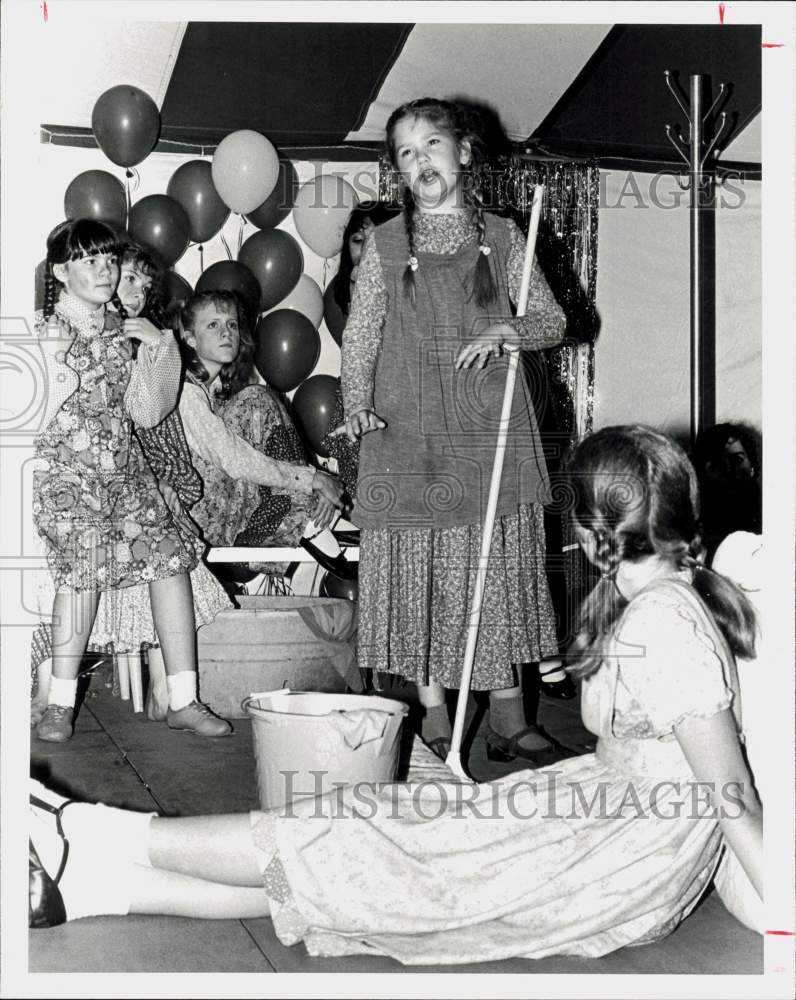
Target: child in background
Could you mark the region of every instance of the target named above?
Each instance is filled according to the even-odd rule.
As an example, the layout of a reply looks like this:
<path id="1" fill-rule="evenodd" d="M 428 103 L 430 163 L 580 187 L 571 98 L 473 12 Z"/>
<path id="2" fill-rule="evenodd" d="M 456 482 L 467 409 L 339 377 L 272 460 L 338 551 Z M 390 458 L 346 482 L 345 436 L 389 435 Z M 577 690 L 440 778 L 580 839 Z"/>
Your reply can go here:
<path id="1" fill-rule="evenodd" d="M 343 335 L 342 383 L 347 421 L 336 431 L 361 442 L 355 521 L 361 529 L 358 654 L 360 669 L 399 674 L 416 683 L 425 714 L 421 735 L 443 759 L 450 746 L 451 729 L 444 691 L 459 684 L 507 364 L 500 356 L 505 344 L 535 350 L 553 346 L 563 338 L 565 317 L 536 265 L 525 318 L 511 318 L 510 299 L 518 295 L 525 249 L 524 236 L 512 222 L 484 212 L 478 171 L 487 163 L 476 120 L 457 104 L 424 98 L 398 108 L 387 122 L 388 155 L 404 181 L 403 215 L 371 231 L 360 259 L 349 319 Z M 490 725 L 486 747 L 492 759 L 549 763 L 562 752 L 525 720 L 517 667 L 557 655 L 554 614 L 545 571 L 543 504 L 549 497 L 546 467 L 528 385 L 519 379 L 514 402 L 472 680 L 473 689 L 490 691 Z"/>
<path id="2" fill-rule="evenodd" d="M 34 520 L 45 543 L 56 592 L 52 619 L 53 661 L 46 710 L 35 728 L 38 738 L 59 743 L 72 737 L 78 672 L 97 613 L 101 593 L 148 583 L 155 626 L 163 646 L 169 688 L 168 726 L 209 736 L 227 736 L 232 728 L 198 700 L 193 599 L 188 573 L 196 566 L 203 547 L 196 535 L 166 504 L 132 434 L 133 425 L 154 427 L 175 407 L 181 370 L 178 346 L 171 332 L 159 330 L 145 319 L 125 319 L 124 307 L 117 301 L 118 316 L 105 308 L 115 295 L 119 277 L 118 242 L 110 228 L 93 220 L 78 219 L 62 223 L 48 236 L 44 310 L 35 317 L 38 336 L 48 336 L 47 327 L 55 325 L 69 344 L 65 363 L 77 374 L 78 386 L 47 423 L 35 444 L 40 465 L 34 476 Z M 141 342 L 134 362 L 132 340 Z"/>
<path id="3" fill-rule="evenodd" d="M 371 230 L 396 214 L 382 203 L 366 202 L 357 206 L 352 212 L 344 232 L 339 268 L 334 280 L 334 299 L 344 317 L 348 317 L 354 288 L 366 237 Z M 336 460 L 339 474 L 347 493 L 351 498 L 355 497 L 358 472 L 359 444 L 350 441 L 346 436 L 336 435 L 330 432 L 324 439 L 323 444 L 330 456 Z M 330 427 L 336 427 L 345 420 L 342 392 L 338 390 Z"/>
<path id="4" fill-rule="evenodd" d="M 102 594 L 94 633 L 100 632 L 102 645 L 112 641 L 116 652 L 131 652 L 136 656 L 142 643 L 148 644 L 149 686 L 145 713 L 151 721 L 165 721 L 168 707 L 168 684 L 161 648 L 152 617 L 148 588 L 141 585 Z M 134 435 L 158 481 L 160 491 L 175 516 L 180 518 L 186 529 L 198 534 L 198 530 L 186 514 L 202 495 L 201 477 L 193 467 L 179 413 L 176 408 L 153 428 L 135 427 Z M 120 275 L 117 296 L 128 318 L 143 318 L 161 330 L 172 329 L 162 304 L 162 273 L 152 255 L 144 248 L 128 242 L 120 251 Z M 233 607 L 226 592 L 201 559 L 190 573 L 196 627 L 212 622 L 219 610 Z"/>
<path id="5" fill-rule="evenodd" d="M 191 511 L 208 544 L 222 546 L 304 546 L 325 569 L 342 576 L 354 576 L 357 568 L 345 560 L 329 528 L 342 504 L 342 488 L 336 478 L 308 464 L 301 441 L 281 399 L 270 386 L 258 383 L 253 361 L 253 341 L 233 293 L 210 290 L 196 294 L 183 310 L 179 328 L 188 370 L 178 406 L 192 460 L 203 481 L 203 496 Z"/>

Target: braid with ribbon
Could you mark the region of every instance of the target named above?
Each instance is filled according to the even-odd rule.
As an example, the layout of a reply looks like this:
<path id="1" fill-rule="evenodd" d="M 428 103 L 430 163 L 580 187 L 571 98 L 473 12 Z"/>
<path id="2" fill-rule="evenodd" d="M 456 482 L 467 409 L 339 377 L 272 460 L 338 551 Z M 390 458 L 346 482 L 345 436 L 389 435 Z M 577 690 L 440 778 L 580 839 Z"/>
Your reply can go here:
<path id="1" fill-rule="evenodd" d="M 416 302 L 416 290 L 414 273 L 418 267 L 415 246 L 414 225 L 415 203 L 410 190 L 407 186 L 404 190 L 404 211 L 403 215 L 409 251 L 409 256 L 402 280 L 404 292 L 414 306 Z"/>

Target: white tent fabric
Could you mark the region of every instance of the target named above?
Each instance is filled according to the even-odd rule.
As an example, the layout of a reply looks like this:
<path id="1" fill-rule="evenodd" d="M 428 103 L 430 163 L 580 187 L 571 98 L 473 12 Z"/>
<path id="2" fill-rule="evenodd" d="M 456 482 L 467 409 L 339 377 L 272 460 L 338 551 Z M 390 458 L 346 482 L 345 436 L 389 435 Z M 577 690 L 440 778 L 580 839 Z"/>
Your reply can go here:
<path id="1" fill-rule="evenodd" d="M 188 22 L 168 22 L 101 20 L 93 21 L 89 27 L 84 19 L 71 16 L 57 4 L 52 4 L 46 31 L 41 34 L 41 49 L 38 58 L 43 66 L 56 66 L 63 86 L 53 87 L 51 79 L 41 74 L 42 87 L 37 110 L 39 123 L 90 128 L 92 109 L 99 95 L 108 89 L 122 83 L 140 87 L 161 108 Z"/>
<path id="2" fill-rule="evenodd" d="M 447 96 L 473 99 L 491 106 L 498 111 L 507 134 L 513 141 L 522 141 L 534 131 L 575 78 L 610 29 L 612 25 L 446 24 L 420 24 L 415 27 L 370 107 L 361 129 L 348 133 L 348 141 L 383 139 L 385 125 L 391 111 L 406 101 L 426 96 Z"/>

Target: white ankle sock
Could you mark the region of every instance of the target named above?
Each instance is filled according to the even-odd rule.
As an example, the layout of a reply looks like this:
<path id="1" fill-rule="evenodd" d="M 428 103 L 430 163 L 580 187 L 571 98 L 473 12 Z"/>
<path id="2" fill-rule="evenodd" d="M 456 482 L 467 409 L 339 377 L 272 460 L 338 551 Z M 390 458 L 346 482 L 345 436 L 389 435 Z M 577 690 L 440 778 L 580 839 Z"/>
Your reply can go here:
<path id="1" fill-rule="evenodd" d="M 76 700 L 77 688 L 77 679 L 60 678 L 53 675 L 50 680 L 47 702 L 48 705 L 56 705 L 69 708 L 74 708 Z"/>
<path id="2" fill-rule="evenodd" d="M 178 711 L 197 699 L 197 675 L 195 671 L 181 671 L 174 674 L 168 674 L 166 678 L 169 698 L 169 708 L 173 711 Z"/>

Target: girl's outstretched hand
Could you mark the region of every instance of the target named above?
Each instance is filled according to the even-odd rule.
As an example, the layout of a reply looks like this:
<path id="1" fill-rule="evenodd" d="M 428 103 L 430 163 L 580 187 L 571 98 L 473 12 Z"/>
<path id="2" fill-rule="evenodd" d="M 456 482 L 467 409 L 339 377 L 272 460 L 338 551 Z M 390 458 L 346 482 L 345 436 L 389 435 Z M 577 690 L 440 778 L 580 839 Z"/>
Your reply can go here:
<path id="1" fill-rule="evenodd" d="M 331 432 L 332 436 L 339 436 L 346 434 L 352 443 L 356 442 L 359 438 L 366 434 L 386 427 L 387 423 L 373 411 L 368 409 L 363 409 L 353 414 L 343 423 L 338 426 Z"/>
<path id="2" fill-rule="evenodd" d="M 497 323 L 490 326 L 461 350 L 454 363 L 454 369 L 459 370 L 470 367 L 475 360 L 479 369 L 483 368 L 491 357 L 497 357 L 505 350 L 519 347 L 519 338 L 513 328 L 503 323 Z"/>
<path id="3" fill-rule="evenodd" d="M 313 489 L 319 498 L 313 516 L 313 520 L 318 528 L 324 528 L 330 525 L 338 509 L 343 508 L 343 498 L 344 490 L 342 485 L 337 478 L 319 470 L 315 474 L 312 481 Z"/>
<path id="4" fill-rule="evenodd" d="M 139 317 L 124 319 L 123 332 L 123 336 L 128 339 L 136 339 L 149 346 L 157 346 L 161 341 L 163 334 L 156 326 L 146 319 Z"/>

